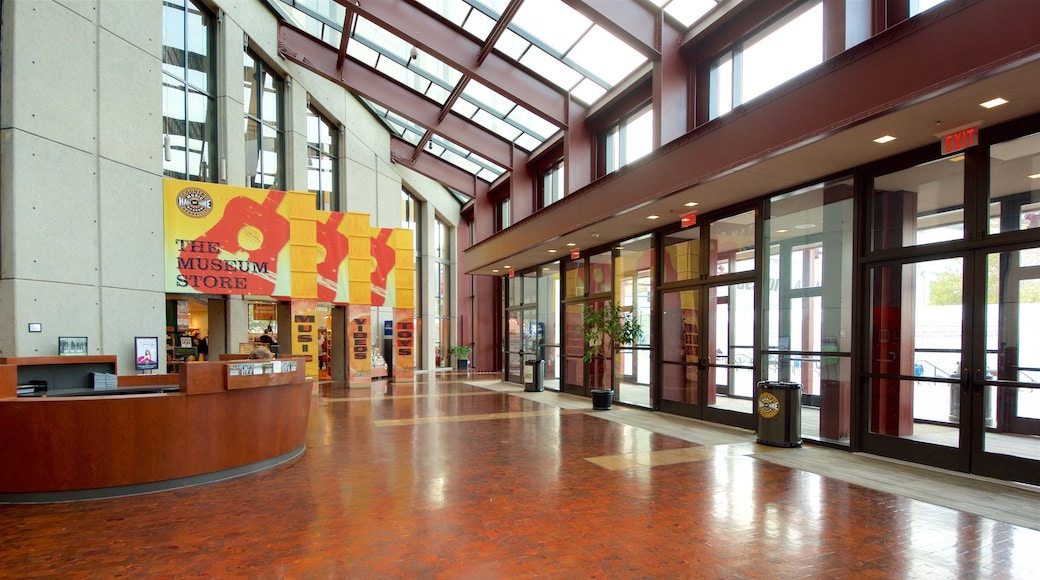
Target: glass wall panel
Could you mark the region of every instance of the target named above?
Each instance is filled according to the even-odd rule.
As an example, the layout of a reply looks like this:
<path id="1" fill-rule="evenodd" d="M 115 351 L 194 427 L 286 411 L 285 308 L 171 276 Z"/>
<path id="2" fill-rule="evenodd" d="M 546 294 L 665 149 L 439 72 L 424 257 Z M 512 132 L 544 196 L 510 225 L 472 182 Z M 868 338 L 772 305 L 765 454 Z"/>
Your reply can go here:
<path id="1" fill-rule="evenodd" d="M 699 393 L 698 363 L 701 355 L 701 318 L 699 314 L 701 290 L 695 289 L 661 293 L 661 336 L 662 376 L 660 381 L 663 400 L 694 404 L 698 403 Z"/>
<path id="2" fill-rule="evenodd" d="M 933 161 L 893 173 L 875 178 L 871 226 L 871 246 L 874 251 L 964 239 L 964 192 L 963 155 Z"/>
<path id="3" fill-rule="evenodd" d="M 579 303 L 566 304 L 564 308 L 565 342 L 564 346 L 565 352 L 565 379 L 567 384 L 577 387 L 583 387 L 585 378 L 584 373 L 584 363 L 583 359 L 585 347 L 582 329 L 582 320 L 583 304 Z"/>
<path id="4" fill-rule="evenodd" d="M 754 304 L 754 283 L 745 283 L 723 286 L 713 286 L 708 289 L 708 303 L 713 315 L 708 321 L 707 328 L 702 330 L 704 352 L 708 354 L 708 381 L 714 388 L 707 401 L 709 406 L 745 413 L 752 413 L 754 404 L 754 375 L 753 368 L 755 315 Z"/>
<path id="5" fill-rule="evenodd" d="M 693 280 L 698 279 L 700 274 L 700 227 L 692 227 L 667 235 L 663 241 L 663 251 L 664 255 L 663 264 L 663 283 Z"/>
<path id="6" fill-rule="evenodd" d="M 612 277 L 611 273 L 612 255 L 610 251 L 606 251 L 589 257 L 589 270 L 588 275 L 589 295 L 612 291 Z"/>
<path id="7" fill-rule="evenodd" d="M 620 346 L 620 360 L 618 393 L 616 397 L 619 401 L 645 407 L 652 406 L 650 328 L 652 318 L 653 268 L 653 237 L 648 235 L 618 244 L 614 270 L 615 278 L 614 286 L 617 290 L 619 303 L 637 320 L 643 332 L 641 338 L 633 345 Z"/>
<path id="8" fill-rule="evenodd" d="M 537 295 L 538 350 L 536 358 L 545 361 L 543 383 L 546 389 L 560 390 L 561 362 L 561 330 L 559 324 L 559 308 L 561 301 L 561 280 L 559 263 L 551 263 L 540 268 L 536 281 Z"/>
<path id="9" fill-rule="evenodd" d="M 849 444 L 851 416 L 851 347 L 852 295 L 853 184 L 850 178 L 815 185 L 771 199 L 762 235 L 769 251 L 763 274 L 769 285 L 763 296 L 763 316 L 766 347 L 762 360 L 764 364 L 762 375 L 766 380 L 798 382 L 803 387 L 802 437 Z"/>
<path id="10" fill-rule="evenodd" d="M 749 272 L 755 270 L 755 227 L 756 211 L 750 211 L 713 222 L 710 226 L 710 243 L 713 266 L 709 272 L 710 275 L 722 275 L 737 272 Z"/>
<path id="11" fill-rule="evenodd" d="M 990 211 L 989 230 L 990 234 L 1036 228 L 1040 228 L 1040 133 L 990 146 Z"/>
<path id="12" fill-rule="evenodd" d="M 587 270 L 584 265 L 585 263 L 583 259 L 569 261 L 564 263 L 565 290 L 565 297 L 569 298 L 585 296 L 587 285 Z"/>

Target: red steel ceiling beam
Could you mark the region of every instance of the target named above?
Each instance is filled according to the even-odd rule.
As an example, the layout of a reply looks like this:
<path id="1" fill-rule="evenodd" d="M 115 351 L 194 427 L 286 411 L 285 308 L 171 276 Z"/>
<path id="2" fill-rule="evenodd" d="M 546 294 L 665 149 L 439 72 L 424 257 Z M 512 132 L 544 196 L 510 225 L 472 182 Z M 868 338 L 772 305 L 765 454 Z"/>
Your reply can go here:
<path id="1" fill-rule="evenodd" d="M 447 64 L 492 88 L 560 128 L 565 128 L 568 96 L 553 85 L 511 60 L 492 51 L 481 64 L 482 43 L 469 36 L 461 33 L 449 23 L 431 16 L 418 5 L 402 0 L 364 1 L 354 6 L 359 14 L 428 52 Z M 345 6 L 355 0 L 334 0 Z"/>
<path id="2" fill-rule="evenodd" d="M 280 56 L 307 68 L 312 71 L 405 117 L 470 151 L 477 152 L 483 157 L 507 169 L 512 169 L 513 145 L 478 125 L 451 113 L 440 120 L 441 107 L 434 102 L 400 85 L 349 57 L 345 59 L 341 68 L 336 68 L 338 51 L 285 22 L 280 22 L 278 43 Z"/>
<path id="3" fill-rule="evenodd" d="M 485 194 L 489 189 L 489 185 L 470 173 L 431 155 L 420 155 L 416 158 L 416 148 L 409 143 L 397 137 L 391 137 L 391 160 L 450 188 L 472 198 Z"/>
<path id="4" fill-rule="evenodd" d="M 655 61 L 660 59 L 662 50 L 659 25 L 664 20 L 634 0 L 619 1 L 614 0 L 561 0 L 567 5 L 610 32 L 647 58 Z"/>

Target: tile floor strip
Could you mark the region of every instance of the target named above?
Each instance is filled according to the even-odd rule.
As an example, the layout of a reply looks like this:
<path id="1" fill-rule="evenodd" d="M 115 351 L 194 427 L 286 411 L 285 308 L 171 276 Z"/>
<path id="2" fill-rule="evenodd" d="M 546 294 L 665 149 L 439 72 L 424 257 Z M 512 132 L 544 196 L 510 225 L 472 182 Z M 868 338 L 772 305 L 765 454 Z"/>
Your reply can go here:
<path id="1" fill-rule="evenodd" d="M 724 458 L 744 456 L 778 450 L 779 448 L 764 446 L 753 443 L 739 443 L 728 445 L 699 446 L 627 454 L 590 457 L 585 460 L 610 470 L 617 470 L 641 467 L 651 467 L 703 461 Z"/>
<path id="2" fill-rule="evenodd" d="M 583 413 L 583 410 L 550 409 L 537 411 L 523 411 L 485 414 L 464 415 L 421 417 L 405 419 L 381 420 L 372 421 L 374 425 L 381 427 L 386 426 L 401 426 L 423 424 L 482 421 L 558 415 Z"/>

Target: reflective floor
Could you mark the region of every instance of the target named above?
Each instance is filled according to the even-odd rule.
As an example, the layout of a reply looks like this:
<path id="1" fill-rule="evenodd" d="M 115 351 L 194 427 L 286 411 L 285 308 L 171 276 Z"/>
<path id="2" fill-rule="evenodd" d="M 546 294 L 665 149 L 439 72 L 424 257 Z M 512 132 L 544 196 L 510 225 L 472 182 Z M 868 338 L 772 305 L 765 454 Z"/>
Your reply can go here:
<path id="1" fill-rule="evenodd" d="M 0 578 L 226 577 L 255 578 L 1040 578 L 1040 491 L 913 469 L 824 448 L 781 449 L 754 444 L 754 433 L 633 409 L 591 412 L 590 400 L 556 393 L 524 393 L 521 387 L 471 375 L 467 381 L 423 375 L 415 383 L 375 384 L 371 389 L 349 389 L 338 383 L 323 383 L 315 389 L 307 453 L 297 460 L 265 472 L 198 487 L 117 499 L 49 505 L 0 505 Z M 926 479 L 916 496 L 906 478 Z M 928 494 L 942 495 L 947 507 L 929 500 Z"/>

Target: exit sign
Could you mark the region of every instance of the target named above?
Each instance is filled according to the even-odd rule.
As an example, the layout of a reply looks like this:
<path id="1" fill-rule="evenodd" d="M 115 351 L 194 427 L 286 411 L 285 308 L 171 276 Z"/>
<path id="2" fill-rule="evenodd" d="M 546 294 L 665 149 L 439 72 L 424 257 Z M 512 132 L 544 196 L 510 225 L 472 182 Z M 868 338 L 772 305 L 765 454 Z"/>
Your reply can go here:
<path id="1" fill-rule="evenodd" d="M 942 155 L 946 155 L 955 152 L 964 150 L 970 147 L 978 145 L 978 141 L 979 125 L 975 125 L 940 136 L 942 147 Z"/>

